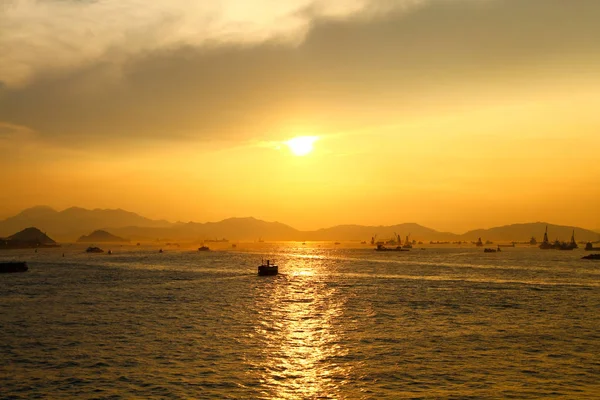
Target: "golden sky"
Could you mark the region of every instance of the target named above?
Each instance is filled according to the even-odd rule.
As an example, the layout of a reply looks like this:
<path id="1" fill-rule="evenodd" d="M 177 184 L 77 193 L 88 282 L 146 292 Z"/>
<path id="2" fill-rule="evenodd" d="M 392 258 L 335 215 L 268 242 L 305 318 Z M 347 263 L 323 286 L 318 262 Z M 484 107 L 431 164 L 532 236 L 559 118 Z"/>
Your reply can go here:
<path id="1" fill-rule="evenodd" d="M 3 171 L 0 189 L 0 219 L 42 203 L 60 210 L 74 205 L 89 208 L 123 208 L 153 218 L 204 222 L 240 215 L 280 221 L 305 230 L 345 223 L 384 224 L 415 222 L 440 230 L 456 232 L 511 223 L 541 221 L 600 229 L 600 2 L 593 0 L 562 1 L 536 0 L 292 0 L 288 1 L 250 0 L 208 1 L 158 0 L 143 6 L 134 0 L 58 1 L 9 0 L 0 13 L 0 165 Z M 285 143 L 298 136 L 312 136 L 313 150 L 300 157 Z"/>

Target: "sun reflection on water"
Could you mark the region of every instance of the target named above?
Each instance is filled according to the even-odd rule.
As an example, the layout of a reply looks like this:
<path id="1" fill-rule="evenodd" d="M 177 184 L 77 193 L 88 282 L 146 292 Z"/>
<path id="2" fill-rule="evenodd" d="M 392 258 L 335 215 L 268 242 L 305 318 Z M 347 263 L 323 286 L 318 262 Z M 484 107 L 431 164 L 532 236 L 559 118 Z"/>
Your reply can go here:
<path id="1" fill-rule="evenodd" d="M 286 264 L 285 274 L 260 283 L 265 285 L 256 300 L 262 303 L 257 307 L 260 311 L 255 330 L 262 347 L 262 357 L 257 368 L 262 373 L 260 378 L 265 398 L 282 399 L 311 398 L 339 398 L 340 388 L 350 372 L 336 363 L 336 359 L 347 354 L 337 322 L 343 313 L 344 303 L 336 288 L 331 287 L 319 276 L 326 271 L 323 265 L 319 260 L 295 258 Z"/>

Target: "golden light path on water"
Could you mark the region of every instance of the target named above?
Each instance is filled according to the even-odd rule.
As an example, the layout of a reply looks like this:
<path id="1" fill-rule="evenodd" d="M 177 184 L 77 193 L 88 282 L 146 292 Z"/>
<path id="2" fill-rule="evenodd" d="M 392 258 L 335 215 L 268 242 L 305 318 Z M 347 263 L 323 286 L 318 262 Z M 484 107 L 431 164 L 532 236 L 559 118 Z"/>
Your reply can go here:
<path id="1" fill-rule="evenodd" d="M 345 300 L 339 294 L 336 288 L 329 287 L 320 277 L 326 273 L 324 263 L 316 259 L 305 259 L 297 258 L 285 276 L 271 277 L 262 295 L 257 297 L 258 301 L 263 303 L 255 306 L 260 310 L 259 319 L 256 325 L 256 333 L 263 346 L 262 365 L 255 366 L 261 371 L 261 383 L 269 390 L 264 393 L 266 397 L 277 399 L 316 398 L 339 398 L 341 386 L 350 371 L 335 363 L 335 358 L 347 355 L 348 351 L 343 345 L 343 338 L 336 328 L 336 321 L 343 313 Z M 287 284 L 281 284 L 284 279 Z"/>

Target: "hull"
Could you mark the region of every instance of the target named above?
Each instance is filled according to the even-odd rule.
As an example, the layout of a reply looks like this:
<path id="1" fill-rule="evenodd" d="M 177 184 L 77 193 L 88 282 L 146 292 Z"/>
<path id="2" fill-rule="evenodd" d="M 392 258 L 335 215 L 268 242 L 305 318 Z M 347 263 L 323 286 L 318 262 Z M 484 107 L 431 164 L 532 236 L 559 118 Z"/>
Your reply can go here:
<path id="1" fill-rule="evenodd" d="M 26 262 L 3 262 L 5 263 L 0 263 L 0 273 L 10 273 L 25 272 L 29 269 Z"/>
<path id="2" fill-rule="evenodd" d="M 382 251 L 386 252 L 393 251 L 399 252 L 400 251 L 406 252 L 404 251 L 411 251 L 408 249 L 402 248 L 399 246 L 395 248 L 387 248 L 383 246 L 379 245 L 375 250 L 376 251 Z"/>
<path id="3" fill-rule="evenodd" d="M 277 275 L 278 273 L 278 266 L 270 266 L 262 265 L 258 267 L 258 275 L 261 276 L 268 276 Z"/>

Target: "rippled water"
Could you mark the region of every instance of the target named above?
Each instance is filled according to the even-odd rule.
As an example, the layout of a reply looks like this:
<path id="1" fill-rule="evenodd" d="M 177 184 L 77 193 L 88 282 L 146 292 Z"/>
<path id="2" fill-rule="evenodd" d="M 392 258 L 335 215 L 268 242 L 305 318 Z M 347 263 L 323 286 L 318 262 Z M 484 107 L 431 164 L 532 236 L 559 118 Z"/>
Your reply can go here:
<path id="1" fill-rule="evenodd" d="M 497 254 L 484 254 L 478 249 L 416 249 L 407 253 L 377 253 L 371 249 L 331 248 L 284 244 L 229 251 L 196 252 L 171 250 L 159 255 L 157 249 L 117 248 L 112 256 L 86 253 L 76 246 L 53 250 L 1 252 L 0 260 L 20 259 L 29 261 L 29 273 L 0 275 L 0 398 L 241 398 L 254 399 L 367 398 L 600 398 L 600 262 L 580 260 L 583 251 L 567 252 L 512 248 Z M 256 267 L 263 256 L 278 260 L 281 274 L 275 277 L 256 277 Z"/>

